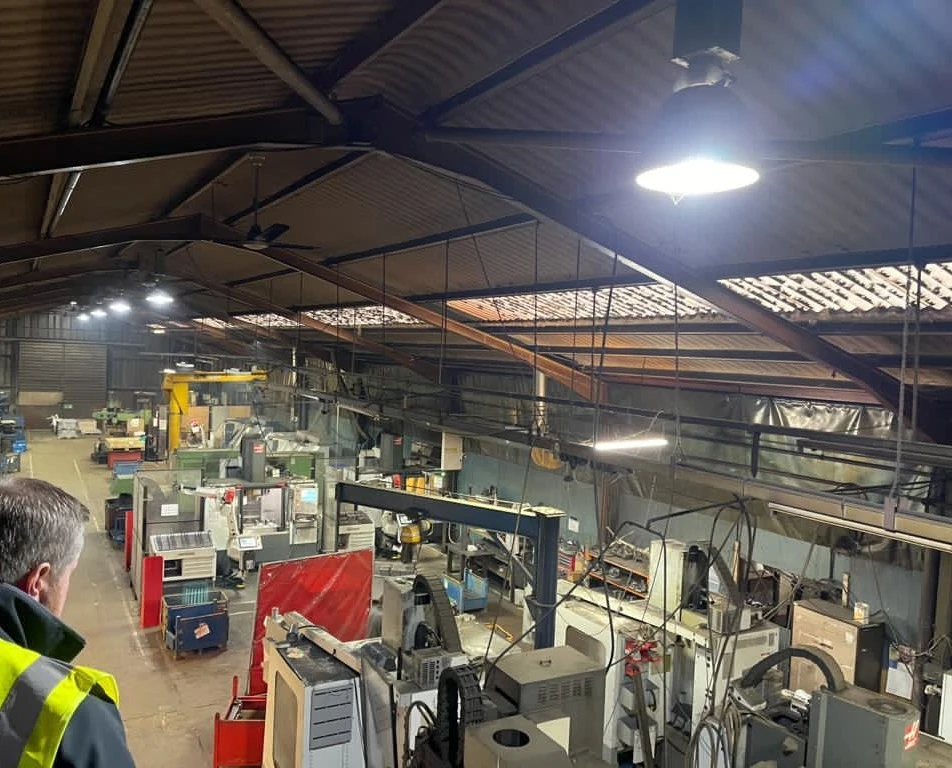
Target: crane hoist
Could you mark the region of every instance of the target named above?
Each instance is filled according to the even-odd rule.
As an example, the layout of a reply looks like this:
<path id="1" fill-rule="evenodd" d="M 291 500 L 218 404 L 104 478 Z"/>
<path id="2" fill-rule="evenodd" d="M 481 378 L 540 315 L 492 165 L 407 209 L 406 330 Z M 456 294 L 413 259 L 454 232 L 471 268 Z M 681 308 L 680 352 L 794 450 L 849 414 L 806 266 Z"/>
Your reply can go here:
<path id="1" fill-rule="evenodd" d="M 183 420 L 187 415 L 190 401 L 189 396 L 190 384 L 263 382 L 267 380 L 267 372 L 254 370 L 249 372 L 233 372 L 223 371 L 213 372 L 197 371 L 168 373 L 163 376 L 162 389 L 168 403 L 168 449 L 170 453 L 180 447 Z"/>

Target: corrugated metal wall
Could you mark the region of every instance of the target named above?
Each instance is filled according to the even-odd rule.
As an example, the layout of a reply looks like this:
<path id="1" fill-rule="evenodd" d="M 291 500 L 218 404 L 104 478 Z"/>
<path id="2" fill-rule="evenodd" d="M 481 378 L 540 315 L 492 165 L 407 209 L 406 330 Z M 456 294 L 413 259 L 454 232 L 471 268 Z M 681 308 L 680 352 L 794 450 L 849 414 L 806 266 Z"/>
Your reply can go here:
<path id="1" fill-rule="evenodd" d="M 106 347 L 101 345 L 64 342 L 24 341 L 19 343 L 17 363 L 17 385 L 19 410 L 24 415 L 28 428 L 40 428 L 45 426 L 45 419 L 54 412 L 73 413 L 83 418 L 104 405 L 106 392 Z M 37 393 L 61 393 L 59 400 L 54 396 L 42 396 Z"/>

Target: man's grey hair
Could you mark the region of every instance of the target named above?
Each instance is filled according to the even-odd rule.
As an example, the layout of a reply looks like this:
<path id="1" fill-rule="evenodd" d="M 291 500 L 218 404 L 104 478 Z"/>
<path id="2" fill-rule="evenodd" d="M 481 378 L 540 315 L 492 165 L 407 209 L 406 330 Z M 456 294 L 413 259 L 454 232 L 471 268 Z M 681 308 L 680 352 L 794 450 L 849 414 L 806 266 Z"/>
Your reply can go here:
<path id="1" fill-rule="evenodd" d="M 0 583 L 18 584 L 38 564 L 49 562 L 54 574 L 77 560 L 82 551 L 85 523 L 89 518 L 89 510 L 79 500 L 48 482 L 24 477 L 7 477 L 0 480 Z"/>

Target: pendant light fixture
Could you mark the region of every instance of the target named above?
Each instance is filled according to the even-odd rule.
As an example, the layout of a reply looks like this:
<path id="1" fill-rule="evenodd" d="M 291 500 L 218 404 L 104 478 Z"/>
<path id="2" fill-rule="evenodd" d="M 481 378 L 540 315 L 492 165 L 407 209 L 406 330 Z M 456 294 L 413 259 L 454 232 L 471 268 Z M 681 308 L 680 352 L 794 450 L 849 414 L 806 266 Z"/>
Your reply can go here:
<path id="1" fill-rule="evenodd" d="M 634 179 L 641 188 L 667 194 L 677 201 L 686 196 L 713 194 L 746 187 L 758 181 L 760 174 L 750 156 L 754 141 L 751 121 L 740 98 L 728 88 L 733 80 L 726 66 L 739 58 L 742 0 L 679 0 L 676 13 L 674 49 L 674 61 L 685 70 L 644 141 L 643 166 Z"/>

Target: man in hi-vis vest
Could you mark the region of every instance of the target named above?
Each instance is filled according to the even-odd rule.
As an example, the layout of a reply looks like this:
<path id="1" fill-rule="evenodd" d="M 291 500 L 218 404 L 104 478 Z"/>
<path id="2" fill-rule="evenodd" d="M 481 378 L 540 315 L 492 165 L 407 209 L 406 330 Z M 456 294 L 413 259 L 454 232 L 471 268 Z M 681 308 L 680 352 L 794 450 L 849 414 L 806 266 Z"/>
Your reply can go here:
<path id="1" fill-rule="evenodd" d="M 19 477 L 0 480 L 0 768 L 125 768 L 133 766 L 117 706 L 116 681 L 106 673 L 68 663 L 83 649 L 84 640 L 60 619 L 72 576 L 82 549 L 88 510 L 76 499 L 45 481 Z"/>

